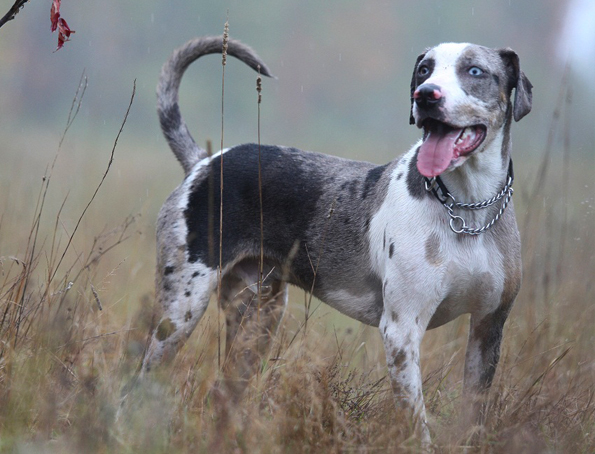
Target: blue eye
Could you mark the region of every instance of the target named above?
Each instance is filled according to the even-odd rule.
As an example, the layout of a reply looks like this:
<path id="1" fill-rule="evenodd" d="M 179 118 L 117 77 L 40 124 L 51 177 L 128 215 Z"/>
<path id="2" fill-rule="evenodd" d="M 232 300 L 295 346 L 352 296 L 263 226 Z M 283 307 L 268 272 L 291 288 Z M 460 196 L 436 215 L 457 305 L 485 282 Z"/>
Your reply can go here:
<path id="1" fill-rule="evenodd" d="M 478 67 L 474 66 L 474 67 L 469 68 L 468 73 L 472 76 L 479 76 L 483 74 L 484 72 L 483 70 Z"/>
<path id="2" fill-rule="evenodd" d="M 428 75 L 429 73 L 430 72 L 428 67 L 424 65 L 423 65 L 418 68 L 418 75 L 423 77 L 424 76 Z"/>

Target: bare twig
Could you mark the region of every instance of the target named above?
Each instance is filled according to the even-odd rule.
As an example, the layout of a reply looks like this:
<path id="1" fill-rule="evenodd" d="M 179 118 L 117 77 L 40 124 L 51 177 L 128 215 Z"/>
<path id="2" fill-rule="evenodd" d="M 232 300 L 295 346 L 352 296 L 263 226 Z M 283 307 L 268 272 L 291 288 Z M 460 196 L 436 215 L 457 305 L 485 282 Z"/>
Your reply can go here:
<path id="1" fill-rule="evenodd" d="M 73 99 L 67 120 L 66 126 L 64 130 L 61 138 L 59 144 L 59 148 L 60 148 L 69 129 L 77 115 L 80 109 L 81 103 L 88 84 L 87 78 L 85 74 L 85 70 L 83 70 L 75 95 Z"/>
<path id="2" fill-rule="evenodd" d="M 123 120 L 113 145 L 107 167 L 101 179 L 89 201 L 79 217 L 72 233 L 69 237 L 68 242 L 58 262 L 50 279 L 50 283 L 54 279 L 58 269 L 71 245 L 73 239 L 85 214 L 92 203 L 103 184 L 111 168 L 114 158 L 115 150 L 120 136 L 126 123 L 134 99 L 136 88 L 136 78 L 133 83 L 133 88 L 131 97 Z"/>
<path id="3" fill-rule="evenodd" d="M 12 7 L 9 10 L 0 20 L 0 27 L 1 27 L 6 23 L 15 18 L 15 17 L 29 0 L 16 0 Z"/>
<path id="4" fill-rule="evenodd" d="M 69 128 L 78 114 L 87 85 L 87 79 L 83 71 L 72 102 L 67 121 L 67 124 L 64 130 L 55 156 L 51 166 L 42 180 L 42 185 L 35 209 L 34 221 L 29 234 L 25 256 L 25 262 L 29 265 L 23 271 L 23 279 L 19 280 L 20 284 L 19 293 L 19 310 L 16 321 L 16 326 L 14 342 L 15 348 L 18 340 L 21 321 L 25 307 L 25 298 L 30 274 L 34 268 L 33 264 L 35 260 L 35 253 L 43 209 L 48 191 L 52 173 L 58 158 L 64 138 Z M 81 85 L 83 88 L 81 92 Z"/>

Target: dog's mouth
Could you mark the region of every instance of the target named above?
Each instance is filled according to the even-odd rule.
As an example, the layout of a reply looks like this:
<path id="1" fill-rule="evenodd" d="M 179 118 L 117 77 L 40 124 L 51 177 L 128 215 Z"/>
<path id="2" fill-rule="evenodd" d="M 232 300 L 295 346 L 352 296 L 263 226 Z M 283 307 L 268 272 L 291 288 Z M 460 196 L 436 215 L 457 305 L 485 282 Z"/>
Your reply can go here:
<path id="1" fill-rule="evenodd" d="M 453 161 L 460 157 L 468 155 L 477 149 L 482 143 L 486 136 L 486 126 L 479 124 L 460 128 L 452 126 L 434 119 L 429 118 L 423 121 L 422 127 L 424 131 L 423 138 L 423 142 L 419 149 L 417 160 L 417 167 L 420 173 L 429 178 L 436 177 L 445 171 Z"/>

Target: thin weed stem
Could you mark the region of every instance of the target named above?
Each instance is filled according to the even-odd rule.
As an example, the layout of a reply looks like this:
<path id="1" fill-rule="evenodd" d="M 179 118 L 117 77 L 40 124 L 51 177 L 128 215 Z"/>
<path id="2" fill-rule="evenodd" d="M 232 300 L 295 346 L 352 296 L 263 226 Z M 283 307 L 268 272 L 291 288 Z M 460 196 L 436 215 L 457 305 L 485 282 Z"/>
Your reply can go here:
<path id="1" fill-rule="evenodd" d="M 208 226 L 208 263 L 210 267 L 214 262 L 214 214 L 214 183 L 212 167 L 208 173 L 208 220 L 207 218 Z M 209 158 L 209 165 L 211 165 L 212 151 L 212 142 L 207 139 L 206 146 L 207 157 Z"/>
<path id="2" fill-rule="evenodd" d="M 58 157 L 60 153 L 63 142 L 70 127 L 73 123 L 77 116 L 88 84 L 84 69 L 71 104 L 65 128 L 63 132 L 52 164 L 49 169 L 49 175 L 46 169 L 47 175 L 43 177 L 43 181 L 36 207 L 33 224 L 29 234 L 25 256 L 25 263 L 31 265 L 25 267 L 23 271 L 24 275 L 22 280 L 20 280 L 19 299 L 19 308 L 16 323 L 16 327 L 14 341 L 14 346 L 16 349 L 21 322 L 26 304 L 25 300 L 30 274 L 34 268 L 33 264 L 35 260 L 35 253 L 43 209 L 48 191 L 51 178 Z"/>
<path id="3" fill-rule="evenodd" d="M 72 233 L 69 237 L 67 244 L 59 260 L 54 269 L 54 271 L 51 276 L 49 282 L 53 281 L 58 270 L 69 248 L 82 220 L 103 184 L 112 166 L 115 152 L 119 138 L 126 123 L 135 96 L 136 88 L 136 78 L 133 82 L 133 87 L 131 97 L 123 120 L 114 142 L 106 169 L 100 181 L 90 199 L 83 210 L 76 223 Z"/>
<path id="4" fill-rule="evenodd" d="M 264 260 L 264 223 L 263 208 L 262 185 L 262 172 L 261 149 L 261 111 L 262 89 L 262 79 L 260 75 L 260 65 L 258 65 L 258 74 L 256 85 L 256 89 L 258 94 L 257 103 L 258 110 L 257 115 L 258 156 L 258 178 L 259 200 L 260 222 L 260 247 L 259 270 L 257 296 L 258 294 L 257 311 L 257 322 L 260 326 L 260 313 L 262 297 L 263 274 Z"/>
<path id="5" fill-rule="evenodd" d="M 223 190 L 224 186 L 223 179 L 223 157 L 224 135 L 224 109 L 225 87 L 225 70 L 227 55 L 229 32 L 229 22 L 227 18 L 224 27 L 222 50 L 222 82 L 221 105 L 221 127 L 220 160 L 220 193 L 219 232 L 219 263 L 218 272 L 217 295 L 217 301 L 220 308 L 221 306 L 222 269 L 223 229 Z M 220 315 L 218 310 L 218 333 L 217 337 L 218 343 L 218 367 L 221 368 L 221 330 Z"/>

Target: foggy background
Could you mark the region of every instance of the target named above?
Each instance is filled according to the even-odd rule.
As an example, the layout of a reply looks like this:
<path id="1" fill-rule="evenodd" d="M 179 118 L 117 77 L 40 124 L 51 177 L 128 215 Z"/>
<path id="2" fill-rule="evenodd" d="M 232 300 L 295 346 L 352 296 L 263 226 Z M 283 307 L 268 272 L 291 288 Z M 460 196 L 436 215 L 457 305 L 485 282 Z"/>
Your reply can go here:
<path id="1" fill-rule="evenodd" d="M 16 254 L 23 232 L 20 222 L 31 223 L 31 208 L 36 202 L 43 177 L 54 158 L 82 72 L 89 80 L 80 111 L 56 159 L 52 188 L 55 205 L 67 199 L 60 219 L 68 233 L 104 171 L 136 78 L 136 97 L 115 154 L 115 163 L 92 209 L 92 225 L 82 223 L 89 233 L 121 221 L 127 214 L 142 214 L 138 227 L 143 237 L 138 244 L 145 252 L 154 250 L 153 227 L 158 209 L 183 174 L 163 139 L 155 111 L 155 88 L 160 68 L 173 49 L 197 35 L 221 34 L 228 14 L 231 36 L 255 48 L 278 79 L 264 81 L 261 124 L 261 142 L 291 146 L 384 164 L 406 151 L 421 134 L 409 122 L 409 84 L 415 58 L 427 47 L 446 41 L 468 41 L 492 47 L 511 47 L 519 53 L 521 66 L 533 84 L 533 112 L 513 127 L 513 154 L 519 191 L 534 179 L 547 142 L 556 105 L 562 105 L 561 120 L 569 132 L 570 167 L 586 177 L 572 189 L 580 202 L 573 207 L 592 223 L 594 193 L 591 174 L 595 160 L 595 129 L 593 67 L 595 48 L 595 2 L 588 0 L 414 1 L 155 1 L 107 0 L 99 2 L 62 1 L 61 13 L 75 33 L 62 49 L 56 52 L 57 34 L 50 34 L 50 0 L 38 0 L 27 3 L 15 19 L 0 29 L 0 215 L 0 244 L 3 255 Z M 221 138 L 221 57 L 208 56 L 192 66 L 181 84 L 181 110 L 196 141 L 202 146 L 210 138 L 218 149 Z M 226 68 L 224 146 L 257 141 L 256 73 L 231 57 Z M 553 131 L 551 172 L 557 172 L 563 133 Z M 565 65 L 572 68 L 566 87 L 571 89 L 572 99 L 559 103 Z M 139 263 L 142 275 L 152 276 L 154 263 Z M 14 2 L 1 0 L 2 15 Z M 530 203 L 548 203 L 540 199 Z"/>
<path id="2" fill-rule="evenodd" d="M 75 32 L 61 50 L 55 52 L 58 36 L 50 33 L 50 0 L 31 0 L 0 32 L 0 444 L 2 452 L 289 452 L 402 451 L 400 443 L 380 333 L 310 299 L 308 294 L 294 288 L 271 356 L 266 356 L 243 406 L 217 405 L 215 380 L 221 376 L 224 318 L 213 303 L 173 365 L 154 375 L 155 383 L 116 421 L 121 393 L 140 364 L 151 332 L 161 317 L 154 298 L 155 224 L 159 208 L 184 175 L 161 133 L 155 110 L 155 89 L 161 66 L 174 49 L 195 36 L 222 33 L 228 13 L 231 36 L 253 46 L 278 79 L 263 81 L 261 141 L 381 163 L 400 157 L 421 135 L 409 122 L 410 81 L 416 57 L 427 47 L 446 41 L 467 41 L 497 48 L 513 47 L 533 87 L 533 111 L 513 126 L 514 204 L 522 240 L 523 284 L 508 320 L 487 425 L 463 432 L 468 407 L 461 395 L 469 316 L 464 316 L 423 336 L 421 368 L 431 429 L 438 453 L 475 449 L 475 432 L 481 452 L 595 452 L 595 357 L 595 176 L 595 0 L 350 0 L 230 0 L 226 1 L 188 0 L 62 0 L 61 15 Z M 216 152 L 221 142 L 221 56 L 210 55 L 192 65 L 181 83 L 181 112 L 199 146 L 211 139 Z M 256 73 L 230 57 L 225 70 L 225 147 L 258 140 Z M 60 144 L 82 73 L 88 82 L 79 112 Z M 136 80 L 136 95 L 109 171 L 101 183 Z M 7 12 L 15 0 L 0 0 L 0 17 Z"/>

